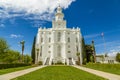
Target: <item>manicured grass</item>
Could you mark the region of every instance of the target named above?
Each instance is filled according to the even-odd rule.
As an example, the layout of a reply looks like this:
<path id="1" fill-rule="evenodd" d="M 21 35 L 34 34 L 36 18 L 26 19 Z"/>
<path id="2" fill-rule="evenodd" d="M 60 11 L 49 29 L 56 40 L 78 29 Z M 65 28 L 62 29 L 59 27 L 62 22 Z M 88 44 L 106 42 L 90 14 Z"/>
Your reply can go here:
<path id="1" fill-rule="evenodd" d="M 14 80 L 107 80 L 103 78 L 97 76 L 84 71 L 78 69 L 71 66 L 49 66 L 44 68 L 43 68 L 36 71 L 30 73 L 23 76 L 17 77 L 19 78 L 11 79 Z"/>
<path id="2" fill-rule="evenodd" d="M 89 63 L 86 65 L 84 66 L 86 67 L 98 70 L 111 73 L 120 75 L 120 64 L 106 64 L 94 63 L 95 64 L 91 63 Z"/>
<path id="3" fill-rule="evenodd" d="M 4 69 L 0 69 L 0 75 L 3 74 L 4 74 L 16 71 L 21 70 L 28 69 L 26 68 L 31 68 L 33 66 L 25 66 L 23 67 L 12 68 Z"/>

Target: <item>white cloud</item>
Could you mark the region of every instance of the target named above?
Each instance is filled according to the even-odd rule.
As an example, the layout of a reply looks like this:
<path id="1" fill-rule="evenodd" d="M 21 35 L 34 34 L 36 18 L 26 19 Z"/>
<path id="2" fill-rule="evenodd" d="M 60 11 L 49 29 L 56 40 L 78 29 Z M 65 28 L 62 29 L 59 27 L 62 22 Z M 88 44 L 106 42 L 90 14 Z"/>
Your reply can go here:
<path id="1" fill-rule="evenodd" d="M 108 55 L 109 56 L 116 56 L 116 55 L 119 51 L 114 50 L 114 51 L 109 52 Z"/>
<path id="2" fill-rule="evenodd" d="M 4 24 L 0 24 L 0 28 L 4 28 L 6 26 Z"/>
<path id="3" fill-rule="evenodd" d="M 24 36 L 20 35 L 12 34 L 11 33 L 10 38 L 20 38 Z"/>
<path id="4" fill-rule="evenodd" d="M 108 56 L 116 56 L 117 53 L 120 52 L 120 41 L 110 41 L 112 42 L 107 42 L 105 43 L 106 47 L 105 48 L 104 43 L 99 44 L 95 45 L 96 48 L 104 51 L 101 52 L 101 55 L 103 53 L 105 53 L 103 54 L 108 53 Z"/>
<path id="5" fill-rule="evenodd" d="M 85 39 L 94 38 L 100 36 L 102 34 L 92 34 L 90 35 L 85 35 L 84 37 Z"/>
<path id="6" fill-rule="evenodd" d="M 0 18 L 6 18 L 17 17 L 21 16 L 29 19 L 36 19 L 47 20 L 51 20 L 54 11 L 58 5 L 58 0 L 0 0 Z M 63 7 L 64 9 L 68 8 L 68 7 L 71 3 L 75 1 L 76 0 L 60 0 L 60 4 L 62 8 Z"/>
<path id="7" fill-rule="evenodd" d="M 45 23 L 46 25 L 46 21 L 39 20 L 37 21 L 33 21 L 32 23 L 34 28 L 35 27 L 43 27 L 44 25 Z"/>

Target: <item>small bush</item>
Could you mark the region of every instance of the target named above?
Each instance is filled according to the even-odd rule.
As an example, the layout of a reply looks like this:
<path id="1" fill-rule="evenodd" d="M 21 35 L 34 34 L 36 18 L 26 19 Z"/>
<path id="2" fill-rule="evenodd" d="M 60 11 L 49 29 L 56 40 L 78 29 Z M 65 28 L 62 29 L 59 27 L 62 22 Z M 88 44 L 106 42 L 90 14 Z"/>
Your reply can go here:
<path id="1" fill-rule="evenodd" d="M 18 63 L 16 64 L 0 64 L 0 69 L 4 69 L 11 68 L 20 67 L 32 65 L 30 64 Z"/>
<path id="2" fill-rule="evenodd" d="M 86 57 L 83 61 L 83 65 L 86 65 L 86 60 L 87 62 Z"/>
<path id="3" fill-rule="evenodd" d="M 42 61 L 39 61 L 38 65 L 42 65 L 43 64 Z"/>
<path id="4" fill-rule="evenodd" d="M 75 64 L 80 65 L 80 62 L 78 61 L 75 62 L 77 63 Z"/>
<path id="5" fill-rule="evenodd" d="M 59 60 L 56 64 L 55 62 L 55 65 L 65 65 L 61 62 Z"/>

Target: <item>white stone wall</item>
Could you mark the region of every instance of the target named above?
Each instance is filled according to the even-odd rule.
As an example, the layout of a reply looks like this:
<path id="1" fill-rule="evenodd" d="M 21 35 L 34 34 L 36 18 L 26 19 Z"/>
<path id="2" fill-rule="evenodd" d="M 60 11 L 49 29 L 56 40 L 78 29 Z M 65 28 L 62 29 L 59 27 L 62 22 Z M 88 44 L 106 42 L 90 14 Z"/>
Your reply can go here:
<path id="1" fill-rule="evenodd" d="M 76 53 L 78 52 L 83 53 L 81 52 L 82 44 L 81 46 L 82 40 L 82 38 L 81 33 L 79 28 L 75 29 L 66 28 L 66 21 L 62 18 L 64 18 L 64 13 L 63 15 L 61 7 L 58 7 L 57 10 L 56 17 L 55 15 L 55 20 L 53 20 L 52 24 L 52 28 L 47 29 L 45 28 L 39 28 L 38 31 L 36 43 L 36 59 L 36 63 L 40 61 L 43 61 L 41 62 L 45 63 L 47 57 L 48 58 L 49 56 L 51 62 L 51 60 L 52 60 L 56 61 L 54 62 L 60 61 L 64 63 L 66 59 L 67 62 L 69 58 L 72 58 L 72 61 L 77 61 L 77 58 Z M 80 53 L 80 60 L 82 64 L 82 56 Z M 68 38 L 70 38 L 70 42 L 68 42 Z M 49 39 L 50 37 L 51 41 L 49 43 Z M 58 41 L 58 39 L 59 37 L 60 39 L 60 41 Z M 37 49 L 39 49 L 39 53 L 37 50 Z M 77 43 L 76 41 L 77 38 Z M 41 48 L 42 46 L 42 50 Z M 59 46 L 59 50 L 58 48 Z M 60 37 L 59 36 L 60 34 Z"/>
<path id="2" fill-rule="evenodd" d="M 82 39 L 80 30 L 78 29 L 66 29 L 68 28 L 62 29 L 53 29 L 55 28 L 47 29 L 42 29 L 40 28 L 38 33 L 37 36 L 37 43 L 39 46 L 40 52 L 39 50 L 39 58 L 38 60 L 44 61 L 46 57 L 49 57 L 53 59 L 57 59 L 58 57 L 58 46 L 61 46 L 61 58 L 64 59 L 73 58 L 76 62 L 77 58 L 76 54 L 77 52 L 77 47 L 75 46 L 78 46 L 78 52 L 82 53 L 81 52 L 81 39 Z M 58 41 L 58 32 L 62 33 L 61 34 L 61 39 L 62 40 Z M 70 42 L 68 42 L 68 38 L 70 38 Z M 49 42 L 49 37 L 51 40 L 51 42 Z M 41 52 L 42 54 L 42 56 L 40 56 Z M 76 41 L 77 38 L 77 43 Z M 41 48 L 42 46 L 42 50 Z"/>

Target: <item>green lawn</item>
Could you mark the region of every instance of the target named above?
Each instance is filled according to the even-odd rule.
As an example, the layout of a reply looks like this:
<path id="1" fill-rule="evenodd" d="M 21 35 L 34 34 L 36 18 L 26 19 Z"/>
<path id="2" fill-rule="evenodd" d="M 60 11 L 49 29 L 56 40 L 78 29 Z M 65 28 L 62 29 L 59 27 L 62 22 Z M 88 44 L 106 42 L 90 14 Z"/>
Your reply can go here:
<path id="1" fill-rule="evenodd" d="M 31 68 L 33 66 L 26 66 L 24 67 L 11 68 L 5 69 L 0 69 L 0 75 L 3 74 L 4 74 L 16 71 L 21 70 L 28 69 L 26 68 Z"/>
<path id="2" fill-rule="evenodd" d="M 97 76 L 84 71 L 78 69 L 71 66 L 49 66 L 44 68 L 43 68 L 36 71 L 30 73 L 23 76 L 17 77 L 19 78 L 11 79 L 14 80 L 107 80 L 103 78 Z"/>
<path id="3" fill-rule="evenodd" d="M 95 64 L 91 63 L 87 63 L 89 64 L 85 65 L 85 67 L 92 68 L 92 69 L 101 70 L 102 71 L 111 73 L 120 75 L 120 64 L 103 64 L 97 63 Z"/>

